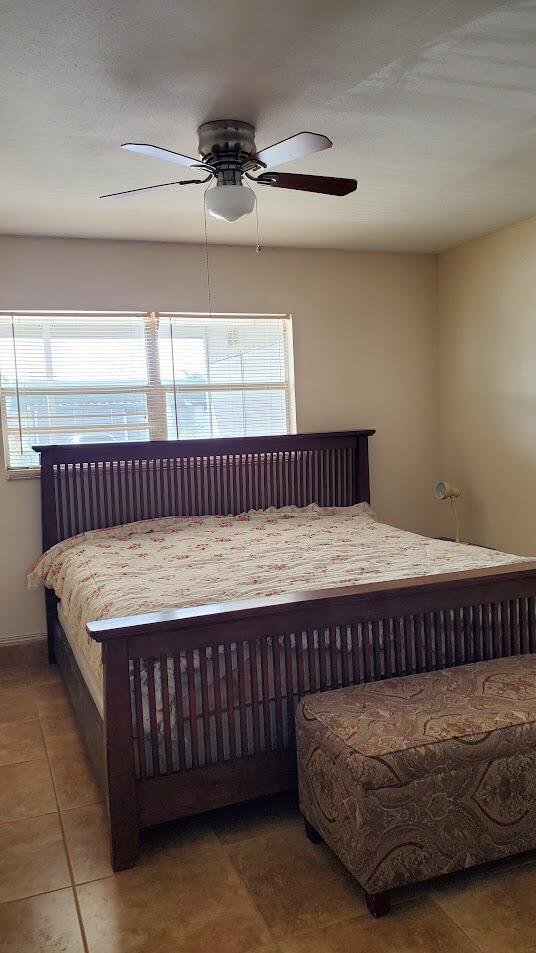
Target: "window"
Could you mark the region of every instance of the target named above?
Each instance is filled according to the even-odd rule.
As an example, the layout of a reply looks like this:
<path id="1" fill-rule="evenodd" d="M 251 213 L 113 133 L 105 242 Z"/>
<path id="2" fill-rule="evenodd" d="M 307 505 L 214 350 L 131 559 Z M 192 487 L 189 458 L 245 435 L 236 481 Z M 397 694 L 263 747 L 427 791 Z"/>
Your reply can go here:
<path id="1" fill-rule="evenodd" d="M 55 443 L 116 442 L 142 440 L 240 436 L 291 432 L 294 428 L 294 407 L 291 321 L 287 315 L 202 315 L 153 313 L 0 313 L 0 372 L 2 420 L 7 469 L 35 469 L 39 463 L 32 445 Z"/>

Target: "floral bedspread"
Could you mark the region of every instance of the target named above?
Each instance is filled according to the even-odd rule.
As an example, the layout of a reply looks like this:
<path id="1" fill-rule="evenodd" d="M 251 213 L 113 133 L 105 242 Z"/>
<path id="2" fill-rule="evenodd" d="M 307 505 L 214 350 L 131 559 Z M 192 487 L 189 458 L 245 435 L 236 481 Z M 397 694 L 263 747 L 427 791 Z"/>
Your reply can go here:
<path id="1" fill-rule="evenodd" d="M 291 591 L 335 587 L 521 562 L 523 558 L 477 547 L 451 543 L 420 536 L 379 522 L 371 508 L 365 503 L 346 508 L 288 507 L 225 517 L 171 518 L 143 521 L 109 529 L 88 532 L 59 543 L 44 554 L 27 576 L 31 589 L 43 584 L 58 594 L 69 629 L 98 678 L 102 679 L 100 645 L 88 637 L 85 625 L 90 621 L 169 608 L 205 604 L 241 598 L 275 595 Z"/>

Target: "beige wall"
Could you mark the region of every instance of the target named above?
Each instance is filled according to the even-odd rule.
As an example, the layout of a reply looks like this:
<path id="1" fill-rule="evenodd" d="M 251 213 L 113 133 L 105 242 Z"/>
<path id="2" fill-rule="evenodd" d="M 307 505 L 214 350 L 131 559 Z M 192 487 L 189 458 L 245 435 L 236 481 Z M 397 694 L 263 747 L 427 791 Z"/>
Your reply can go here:
<path id="1" fill-rule="evenodd" d="M 377 427 L 371 448 L 373 502 L 382 518 L 409 529 L 434 533 L 440 509 L 432 497 L 433 482 L 438 479 L 438 412 L 436 320 L 436 261 L 434 256 L 265 249 L 259 257 L 252 248 L 214 247 L 211 251 L 213 309 L 223 311 L 289 312 L 293 313 L 298 430 Z M 0 310 L 29 308 L 207 310 L 203 247 L 170 244 L 0 237 Z M 26 592 L 24 573 L 40 552 L 39 481 L 7 481 L 0 475 L 0 637 L 35 632 L 42 628 L 41 594 Z"/>
<path id="2" fill-rule="evenodd" d="M 536 549 L 536 217 L 440 255 L 438 278 L 440 330 L 440 381 L 441 456 L 443 476 L 464 489 L 460 504 L 464 539 L 531 556 Z"/>

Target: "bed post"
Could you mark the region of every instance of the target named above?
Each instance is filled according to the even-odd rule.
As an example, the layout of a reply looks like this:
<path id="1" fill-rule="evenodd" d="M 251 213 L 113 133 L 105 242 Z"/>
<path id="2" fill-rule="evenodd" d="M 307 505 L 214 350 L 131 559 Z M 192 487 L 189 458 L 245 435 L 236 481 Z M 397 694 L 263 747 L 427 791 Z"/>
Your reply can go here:
<path id="1" fill-rule="evenodd" d="M 354 498 L 353 503 L 366 502 L 370 503 L 369 457 L 368 444 L 369 435 L 373 435 L 374 431 L 367 432 L 358 434 L 355 455 Z"/>
<path id="2" fill-rule="evenodd" d="M 104 688 L 104 726 L 107 802 L 110 830 L 111 858 L 113 869 L 117 871 L 131 867 L 135 864 L 139 850 L 139 830 L 132 729 L 128 645 L 126 639 L 113 639 L 103 644 Z"/>
<path id="3" fill-rule="evenodd" d="M 54 451 L 46 453 L 46 448 L 33 448 L 40 451 L 41 481 L 42 546 L 44 552 L 57 542 L 56 514 L 54 476 L 54 471 L 52 457 Z M 54 632 L 57 615 L 57 605 L 58 599 L 53 591 L 47 589 L 45 593 L 46 628 L 47 632 L 48 658 L 50 664 L 54 664 L 56 660 L 54 641 Z"/>

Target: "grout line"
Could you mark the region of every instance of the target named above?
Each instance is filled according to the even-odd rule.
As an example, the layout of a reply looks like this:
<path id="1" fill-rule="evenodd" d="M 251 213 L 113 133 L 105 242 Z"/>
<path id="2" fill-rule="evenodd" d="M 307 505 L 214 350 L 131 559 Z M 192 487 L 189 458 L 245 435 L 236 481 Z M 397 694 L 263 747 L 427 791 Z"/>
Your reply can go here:
<path id="1" fill-rule="evenodd" d="M 82 942 L 85 953 L 90 953 L 84 925 L 75 881 L 74 872 L 68 846 L 60 805 L 51 763 L 46 734 L 43 729 L 41 721 L 41 713 L 38 712 L 39 721 L 43 735 L 48 765 L 51 777 L 56 803 L 58 820 L 62 836 L 63 843 L 71 885 Z"/>
<path id="2" fill-rule="evenodd" d="M 434 904 L 447 918 L 454 926 L 467 940 L 474 948 L 475 953 L 486 953 L 486 950 L 473 938 L 465 930 L 444 908 L 439 901 L 434 900 L 431 898 Z"/>
<path id="3" fill-rule="evenodd" d="M 350 914 L 342 914 L 334 919 L 328 919 L 315 928 L 311 928 L 305 927 L 295 933 L 285 934 L 285 938 L 275 936 L 272 931 L 270 922 L 260 908 L 254 896 L 247 883 L 242 877 L 236 867 L 231 856 L 225 851 L 229 862 L 234 872 L 245 891 L 252 905 L 265 924 L 272 941 L 276 946 L 280 950 L 280 940 L 307 934 L 312 934 L 317 929 L 324 929 L 351 920 L 364 918 L 369 915 L 365 905 L 362 911 L 356 910 Z M 341 867 L 350 878 L 359 892 L 363 889 L 347 870 L 339 859 L 336 858 Z M 271 836 L 268 830 L 265 835 L 258 835 L 235 842 L 233 843 L 242 843 L 253 840 L 261 836 Z M 328 851 L 327 845 L 324 845 Z"/>
<path id="4" fill-rule="evenodd" d="M 26 894 L 20 897 L 16 897 L 0 901 L 0 908 L 7 905 L 15 903 L 24 902 L 25 900 L 56 893 L 72 889 L 71 884 L 63 887 L 57 887 L 50 890 L 41 891 L 35 892 L 37 893 Z"/>

